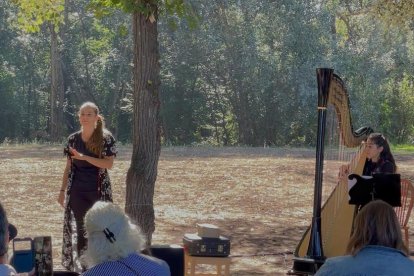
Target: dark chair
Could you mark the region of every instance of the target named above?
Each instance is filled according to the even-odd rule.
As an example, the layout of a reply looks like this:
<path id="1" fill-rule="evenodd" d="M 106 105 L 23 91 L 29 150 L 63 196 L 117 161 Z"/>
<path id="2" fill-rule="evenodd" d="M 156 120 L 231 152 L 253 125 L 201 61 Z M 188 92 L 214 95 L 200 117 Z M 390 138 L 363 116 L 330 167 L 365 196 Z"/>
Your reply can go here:
<path id="1" fill-rule="evenodd" d="M 155 257 L 159 259 L 163 260 L 168 264 L 170 268 L 171 276 L 184 276 L 184 250 L 182 246 L 176 245 L 152 245 L 150 249 L 150 254 Z"/>

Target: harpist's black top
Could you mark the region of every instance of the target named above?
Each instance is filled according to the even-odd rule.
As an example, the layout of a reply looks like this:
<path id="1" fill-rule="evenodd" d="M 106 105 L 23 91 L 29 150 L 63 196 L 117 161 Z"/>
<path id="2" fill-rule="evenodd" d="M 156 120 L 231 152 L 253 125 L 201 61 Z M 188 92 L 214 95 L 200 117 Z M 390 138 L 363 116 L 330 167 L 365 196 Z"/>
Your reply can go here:
<path id="1" fill-rule="evenodd" d="M 372 161 L 367 159 L 367 160 L 364 167 L 363 174 L 364 175 L 372 176 L 373 174 L 380 173 L 389 173 L 393 174 L 396 170 L 395 165 L 391 162 L 387 160 L 385 160 L 385 161 L 381 159 L 377 162 L 372 162 Z"/>

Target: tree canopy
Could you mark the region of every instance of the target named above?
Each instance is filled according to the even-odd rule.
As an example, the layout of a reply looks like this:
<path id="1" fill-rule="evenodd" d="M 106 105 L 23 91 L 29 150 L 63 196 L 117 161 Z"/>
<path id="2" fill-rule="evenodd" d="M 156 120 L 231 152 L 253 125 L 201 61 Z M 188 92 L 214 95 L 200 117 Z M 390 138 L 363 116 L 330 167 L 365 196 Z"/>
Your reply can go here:
<path id="1" fill-rule="evenodd" d="M 350 93 L 353 121 L 356 128 L 367 125 L 385 134 L 394 143 L 412 143 L 414 134 L 413 65 L 414 42 L 412 16 L 414 10 L 412 1 L 365 0 L 255 1 L 219 0 L 215 1 L 185 0 L 155 1 L 145 1 L 138 7 L 152 21 L 151 4 L 160 6 L 160 13 L 157 19 L 160 56 L 162 143 L 170 145 L 194 144 L 274 146 L 293 145 L 307 146 L 315 143 L 316 117 L 316 91 L 315 68 L 330 67 L 344 79 Z M 131 65 L 133 60 L 131 20 L 125 12 L 134 12 L 133 1 L 67 1 L 59 0 L 49 1 L 8 0 L 0 2 L 0 98 L 2 105 L 0 112 L 0 141 L 50 140 L 52 116 L 50 100 L 52 59 L 49 23 L 56 27 L 58 48 L 61 54 L 63 101 L 61 106 L 63 125 L 62 139 L 78 127 L 74 117 L 78 105 L 85 100 L 95 101 L 103 110 L 108 126 L 120 141 L 131 142 L 133 93 Z"/>

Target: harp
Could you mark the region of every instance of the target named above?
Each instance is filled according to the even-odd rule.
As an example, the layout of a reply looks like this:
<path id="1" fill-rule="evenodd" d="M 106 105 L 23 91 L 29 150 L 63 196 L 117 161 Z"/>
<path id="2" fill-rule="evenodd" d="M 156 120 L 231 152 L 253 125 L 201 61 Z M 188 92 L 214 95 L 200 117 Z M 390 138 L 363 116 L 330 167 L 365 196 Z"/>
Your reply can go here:
<path id="1" fill-rule="evenodd" d="M 311 226 L 305 232 L 294 253 L 293 268 L 288 274 L 300 275 L 305 274 L 314 274 L 323 263 L 326 257 L 331 257 L 345 254 L 348 241 L 350 237 L 355 213 L 355 206 L 348 204 L 348 184 L 346 176 L 335 180 L 335 184 L 331 193 L 324 202 L 322 208 L 322 190 L 324 157 L 327 123 L 328 127 L 337 129 L 337 135 L 328 139 L 338 139 L 337 156 L 347 160 L 349 173 L 361 174 L 365 163 L 364 145 L 362 143 L 372 131 L 368 126 L 355 131 L 352 125 L 348 92 L 341 78 L 333 73 L 333 69 L 319 68 L 317 72 L 318 90 L 318 124 L 316 158 L 313 214 Z M 340 168 L 337 166 L 337 173 Z"/>

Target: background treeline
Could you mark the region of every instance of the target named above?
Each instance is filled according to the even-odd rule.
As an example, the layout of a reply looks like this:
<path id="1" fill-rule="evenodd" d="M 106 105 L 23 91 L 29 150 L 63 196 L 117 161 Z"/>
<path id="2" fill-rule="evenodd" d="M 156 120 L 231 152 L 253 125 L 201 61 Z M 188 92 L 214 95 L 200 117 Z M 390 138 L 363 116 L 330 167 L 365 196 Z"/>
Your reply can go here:
<path id="1" fill-rule="evenodd" d="M 315 71 L 316 67 L 331 67 L 345 80 L 350 96 L 354 128 L 367 125 L 386 134 L 393 143 L 412 143 L 414 138 L 414 21 L 397 25 L 390 25 L 379 19 L 376 12 L 361 6 L 364 1 L 218 0 L 188 0 L 198 17 L 198 27 L 190 29 L 187 19 L 162 15 L 159 21 L 159 48 L 161 56 L 161 107 L 163 144 L 171 145 L 194 144 L 273 146 L 306 146 L 315 144 L 317 93 Z M 0 4 L 0 141 L 29 141 L 33 140 L 62 141 L 69 133 L 79 129 L 76 114 L 79 104 L 88 100 L 96 102 L 102 110 L 108 127 L 120 141 L 131 142 L 132 98 L 132 45 L 130 16 L 117 10 L 108 16 L 98 17 L 87 8 L 91 1 L 83 0 L 66 0 L 62 25 L 56 33 L 46 22 L 36 33 L 22 28 L 18 10 L 11 0 L 2 0 Z"/>

